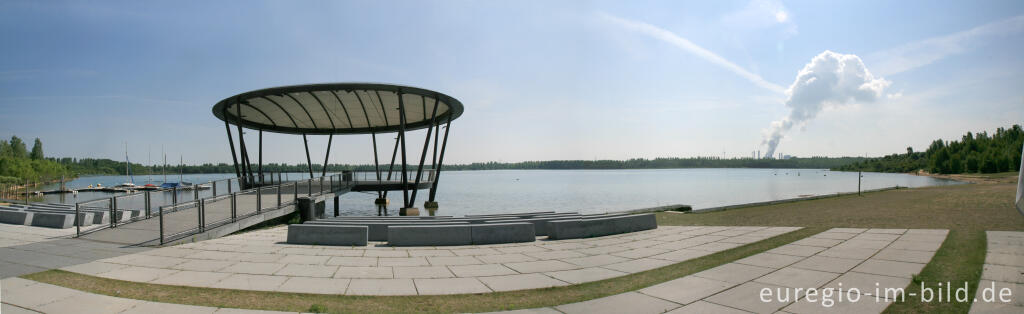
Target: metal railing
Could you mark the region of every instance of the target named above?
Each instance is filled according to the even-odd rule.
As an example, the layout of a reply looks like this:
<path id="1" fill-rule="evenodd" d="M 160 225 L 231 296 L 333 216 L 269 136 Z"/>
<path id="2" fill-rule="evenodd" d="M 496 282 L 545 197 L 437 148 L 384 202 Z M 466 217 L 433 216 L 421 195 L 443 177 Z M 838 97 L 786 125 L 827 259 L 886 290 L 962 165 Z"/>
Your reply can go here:
<path id="1" fill-rule="evenodd" d="M 380 177 L 379 181 L 375 171 L 360 171 L 352 172 L 352 176 L 355 181 L 367 181 L 390 182 L 400 182 L 402 179 L 402 170 L 396 170 L 392 171 L 382 170 L 380 173 Z M 421 182 L 432 182 L 435 177 L 435 169 L 423 169 L 421 176 Z M 417 175 L 417 170 L 406 170 L 407 181 L 414 182 Z"/>
<path id="2" fill-rule="evenodd" d="M 154 213 L 161 207 L 184 204 L 203 198 L 228 195 L 249 185 L 256 184 L 281 184 L 285 176 L 281 173 L 265 173 L 261 176 L 257 175 L 244 177 L 215 180 L 203 183 L 164 188 L 152 188 L 140 187 L 136 189 L 126 189 L 126 194 L 75 203 L 76 215 L 83 211 L 91 212 L 102 211 L 107 212 L 111 219 L 108 224 L 99 224 L 84 228 L 76 225 L 76 237 L 85 233 L 89 233 L 108 228 L 113 228 L 126 223 L 152 218 Z"/>
<path id="3" fill-rule="evenodd" d="M 255 187 L 222 195 L 214 195 L 159 207 L 157 214 L 159 219 L 160 245 L 183 238 L 269 211 L 280 209 L 295 204 L 300 196 L 317 196 L 349 187 L 354 184 L 350 176 L 340 173 L 317 178 L 288 182 L 274 181 L 278 184 Z"/>

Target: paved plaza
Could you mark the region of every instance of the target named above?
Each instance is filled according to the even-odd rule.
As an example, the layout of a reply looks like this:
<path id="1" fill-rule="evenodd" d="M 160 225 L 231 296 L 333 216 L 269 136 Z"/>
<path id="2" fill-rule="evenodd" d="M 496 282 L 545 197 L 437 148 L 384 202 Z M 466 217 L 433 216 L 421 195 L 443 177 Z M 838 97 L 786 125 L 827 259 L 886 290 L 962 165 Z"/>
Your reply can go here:
<path id="1" fill-rule="evenodd" d="M 813 313 L 832 312 L 849 313 L 880 313 L 893 301 L 894 295 L 875 297 L 876 291 L 883 291 L 887 288 L 904 289 L 932 257 L 947 235 L 947 230 L 871 229 L 836 228 L 774 249 L 691 275 L 635 291 L 587 301 L 547 308 L 525 310 L 518 312 L 557 313 L 664 313 Z M 824 306 L 820 295 L 809 300 L 806 296 L 794 301 L 795 289 L 821 288 L 848 289 L 859 301 L 841 302 L 834 295 L 831 307 Z M 772 292 L 771 302 L 763 302 L 760 295 L 765 288 Z M 791 291 L 787 301 L 780 301 L 776 291 Z"/>
<path id="2" fill-rule="evenodd" d="M 340 247 L 285 244 L 288 228 L 280 227 L 250 232 L 217 239 L 124 255 L 61 268 L 68 271 L 121 280 L 161 284 L 248 290 L 357 295 L 431 295 L 493 292 L 562 286 L 606 279 L 657 268 L 729 249 L 800 229 L 791 227 L 691 227 L 663 226 L 653 230 L 597 238 L 564 240 L 540 240 L 530 243 L 464 246 L 428 247 L 390 247 L 382 243 L 371 243 L 365 247 Z"/>

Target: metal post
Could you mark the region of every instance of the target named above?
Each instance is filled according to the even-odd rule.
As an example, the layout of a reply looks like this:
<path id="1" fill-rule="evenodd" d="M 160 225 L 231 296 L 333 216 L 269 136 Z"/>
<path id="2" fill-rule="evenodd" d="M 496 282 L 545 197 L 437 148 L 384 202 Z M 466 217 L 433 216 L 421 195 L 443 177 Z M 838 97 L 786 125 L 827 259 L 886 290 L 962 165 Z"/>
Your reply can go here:
<path id="1" fill-rule="evenodd" d="M 862 195 L 861 192 L 861 184 L 862 172 L 860 171 L 858 171 L 858 195 Z"/>
<path id="2" fill-rule="evenodd" d="M 277 184 L 276 186 L 277 202 L 276 208 L 280 208 L 282 203 L 281 186 L 281 184 Z"/>
<path id="3" fill-rule="evenodd" d="M 334 215 L 335 217 L 340 216 L 340 209 L 339 200 L 339 196 L 336 195 L 333 200 L 334 204 Z"/>
<path id="4" fill-rule="evenodd" d="M 378 153 L 378 149 L 376 139 L 375 132 L 371 133 L 373 147 L 374 161 L 375 170 L 378 187 L 381 183 L 381 175 L 380 171 Z M 382 198 L 382 191 L 377 190 L 378 198 Z"/>
<path id="5" fill-rule="evenodd" d="M 256 211 L 258 215 L 261 211 L 262 207 L 262 189 L 261 187 L 257 187 L 256 189 L 257 203 L 257 209 Z"/>
<path id="6" fill-rule="evenodd" d="M 236 106 L 236 113 L 239 120 L 236 124 L 239 135 L 239 139 L 240 153 L 243 165 L 244 173 L 242 177 L 246 177 L 246 181 L 250 181 L 247 179 L 252 176 L 251 165 L 249 161 L 247 150 L 245 146 L 244 138 L 244 134 L 241 121 L 241 103 L 239 102 Z M 240 189 L 244 189 L 244 183 L 240 181 Z"/>
<path id="7" fill-rule="evenodd" d="M 305 151 L 307 159 L 307 163 L 310 177 L 312 180 L 313 176 L 313 172 L 308 145 L 308 140 L 306 134 L 303 134 L 303 138 L 305 147 Z"/>
<path id="8" fill-rule="evenodd" d="M 76 220 L 78 216 L 79 218 L 80 216 L 80 206 L 77 202 L 75 205 L 75 210 Z M 77 223 L 79 224 L 76 224 L 76 237 L 79 237 L 80 235 L 80 229 L 81 223 Z"/>
<path id="9" fill-rule="evenodd" d="M 258 157 L 258 171 L 260 178 L 260 184 L 263 185 L 264 183 L 263 173 L 262 160 L 262 129 L 260 129 L 258 133 L 259 133 Z"/>
<path id="10" fill-rule="evenodd" d="M 196 184 L 192 185 L 194 193 L 194 200 L 196 200 L 200 199 L 199 195 L 199 191 L 200 185 Z"/>
<path id="11" fill-rule="evenodd" d="M 309 178 L 307 184 L 307 196 L 311 196 L 312 194 L 312 178 Z"/>
<path id="12" fill-rule="evenodd" d="M 164 226 L 163 207 L 165 206 L 160 206 L 159 209 L 159 231 L 160 241 L 161 245 L 164 244 Z"/>
<path id="13" fill-rule="evenodd" d="M 326 174 L 327 169 L 328 165 L 330 151 L 332 146 L 333 134 L 329 134 L 329 140 L 326 151 L 325 157 L 325 161 L 323 165 L 322 174 L 321 176 L 325 176 Z"/>
<path id="14" fill-rule="evenodd" d="M 111 228 L 112 228 L 116 227 L 117 221 L 116 217 L 117 205 L 117 199 L 116 197 L 112 197 L 110 202 L 111 218 Z"/>
<path id="15" fill-rule="evenodd" d="M 415 177 L 415 181 L 413 189 L 412 194 L 409 200 L 410 204 L 415 204 L 415 200 L 419 189 L 419 185 L 422 175 L 422 171 L 429 146 L 431 134 L 433 130 L 433 127 L 428 127 L 423 147 L 421 154 L 421 158 L 417 169 L 417 173 Z M 437 106 L 438 101 L 435 95 L 435 101 L 432 114 L 430 121 L 431 126 L 433 126 L 436 120 Z"/>
<path id="16" fill-rule="evenodd" d="M 293 204 L 297 201 L 298 195 L 298 181 L 294 182 L 293 183 Z"/>
<path id="17" fill-rule="evenodd" d="M 228 179 L 227 182 L 227 193 L 230 194 L 232 193 L 232 190 L 231 179 Z M 237 178 L 236 179 L 237 181 Z"/>
<path id="18" fill-rule="evenodd" d="M 443 163 L 448 135 L 450 129 L 451 117 L 450 115 L 445 127 L 445 134 L 443 138 L 441 150 L 439 160 L 435 170 L 435 175 L 433 183 L 429 193 L 429 197 L 428 201 L 434 202 L 440 174 Z"/>
<path id="19" fill-rule="evenodd" d="M 227 114 L 227 106 L 225 106 L 223 110 L 223 115 L 225 118 L 225 126 L 227 133 L 229 141 L 229 145 L 231 150 L 233 161 L 234 166 L 236 173 L 236 177 L 240 177 L 241 173 L 236 155 L 235 148 L 232 137 L 228 121 Z M 166 154 L 165 157 L 165 163 L 166 161 Z M 235 104 L 240 105 L 241 104 Z"/>
<path id="20" fill-rule="evenodd" d="M 212 196 L 217 196 L 217 181 L 212 181 Z"/>
<path id="21" fill-rule="evenodd" d="M 409 199 L 407 182 L 408 180 L 406 171 L 407 171 L 406 149 L 405 138 L 404 136 L 406 127 L 406 116 L 404 108 L 404 102 L 400 88 L 397 92 L 399 102 L 400 124 L 401 147 L 402 163 L 401 167 L 402 169 L 402 177 L 403 203 L 403 208 L 411 207 L 409 203 Z"/>
<path id="22" fill-rule="evenodd" d="M 172 188 L 172 204 L 175 205 L 177 204 L 177 200 L 178 190 L 177 186 L 176 186 Z"/>
<path id="23" fill-rule="evenodd" d="M 144 196 L 145 208 L 146 212 L 146 216 L 147 218 L 151 218 L 151 191 L 146 190 Z"/>
<path id="24" fill-rule="evenodd" d="M 400 141 L 402 137 L 401 132 L 397 138 L 396 136 L 396 141 L 393 150 L 393 154 L 389 165 L 388 172 L 386 180 L 390 181 L 391 179 L 395 161 L 396 159 Z M 382 198 L 386 198 L 389 190 L 384 190 Z"/>
<path id="25" fill-rule="evenodd" d="M 199 219 L 199 232 L 202 233 L 203 231 L 203 203 L 204 203 L 203 199 L 200 199 L 196 204 L 196 215 Z"/>
<path id="26" fill-rule="evenodd" d="M 230 204 L 230 209 L 232 222 L 236 221 L 237 215 L 237 193 L 231 193 Z"/>

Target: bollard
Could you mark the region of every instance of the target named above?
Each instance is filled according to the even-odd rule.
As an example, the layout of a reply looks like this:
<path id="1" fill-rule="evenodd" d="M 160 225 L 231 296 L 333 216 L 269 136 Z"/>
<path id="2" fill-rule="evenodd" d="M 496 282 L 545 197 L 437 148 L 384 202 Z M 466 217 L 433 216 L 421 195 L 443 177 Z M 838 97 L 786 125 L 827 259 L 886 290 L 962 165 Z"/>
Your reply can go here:
<path id="1" fill-rule="evenodd" d="M 117 223 L 116 214 L 116 197 L 111 197 L 110 204 L 109 202 L 111 218 L 110 219 L 111 228 L 116 227 L 116 221 Z"/>
<path id="2" fill-rule="evenodd" d="M 164 240 L 164 223 L 163 210 L 163 206 L 158 207 L 159 214 L 159 231 L 160 241 L 161 245 L 163 245 L 165 241 Z"/>
<path id="3" fill-rule="evenodd" d="M 176 185 L 175 187 L 172 188 L 172 205 L 177 205 L 177 194 L 178 189 Z"/>
<path id="4" fill-rule="evenodd" d="M 217 196 L 217 181 L 212 181 L 212 196 Z"/>
<path id="5" fill-rule="evenodd" d="M 75 206 L 75 213 L 76 221 L 78 218 L 76 217 L 81 217 L 79 211 L 79 204 L 76 203 Z M 79 237 L 80 235 L 80 229 L 81 223 L 77 223 L 79 224 L 76 224 L 76 237 Z"/>
<path id="6" fill-rule="evenodd" d="M 231 218 L 233 222 L 236 221 L 237 215 L 237 205 L 236 201 L 237 193 L 232 193 L 231 196 L 230 206 Z"/>
<path id="7" fill-rule="evenodd" d="M 257 188 L 256 191 L 257 201 L 256 199 L 257 207 L 256 213 L 258 214 L 261 212 L 262 206 L 262 188 Z"/>
<path id="8" fill-rule="evenodd" d="M 279 183 L 277 186 L 276 184 L 277 203 L 277 208 L 280 208 L 281 206 L 282 197 L 281 196 L 281 186 Z"/>
<path id="9" fill-rule="evenodd" d="M 146 215 L 147 218 L 151 218 L 151 207 L 150 209 L 151 203 L 151 191 L 146 190 L 144 196 L 144 201 L 145 205 Z"/>
<path id="10" fill-rule="evenodd" d="M 203 220 L 203 200 L 199 200 L 197 203 L 197 211 L 198 227 L 198 231 L 199 233 L 203 232 L 204 227 Z"/>

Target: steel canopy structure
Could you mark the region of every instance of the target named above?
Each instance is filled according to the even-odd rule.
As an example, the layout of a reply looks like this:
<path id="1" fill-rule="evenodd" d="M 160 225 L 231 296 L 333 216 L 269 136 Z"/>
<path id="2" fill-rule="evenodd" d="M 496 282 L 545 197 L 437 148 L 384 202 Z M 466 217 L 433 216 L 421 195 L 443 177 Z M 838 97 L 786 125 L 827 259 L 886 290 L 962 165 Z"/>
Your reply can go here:
<path id="1" fill-rule="evenodd" d="M 314 176 L 313 164 L 309 153 L 307 135 L 329 135 L 328 145 L 321 171 L 325 175 L 334 135 L 370 134 L 373 140 L 373 151 L 377 181 L 382 180 L 376 140 L 378 133 L 398 133 L 387 176 L 389 180 L 396 161 L 397 153 L 401 153 L 401 185 L 404 201 L 403 208 L 413 207 L 417 191 L 422 181 L 423 169 L 433 135 L 433 149 L 431 165 L 435 167 L 428 202 L 434 204 L 434 197 L 446 146 L 450 123 L 463 113 L 463 105 L 457 99 L 442 93 L 415 87 L 374 83 L 326 83 L 275 87 L 251 91 L 226 98 L 213 106 L 213 114 L 225 124 L 234 165 L 241 182 L 248 186 L 263 185 L 262 148 L 262 131 L 288 134 L 303 135 L 310 177 Z M 427 129 L 414 180 L 407 173 L 406 132 L 419 129 Z M 245 127 L 259 132 L 258 158 L 254 170 L 243 135 Z M 236 129 L 239 136 L 238 153 L 232 135 L 232 129 Z M 382 185 L 378 190 L 379 199 L 384 199 L 388 189 Z M 443 141 L 438 142 L 442 124 L 445 128 Z M 409 196 L 410 183 L 413 192 Z"/>

